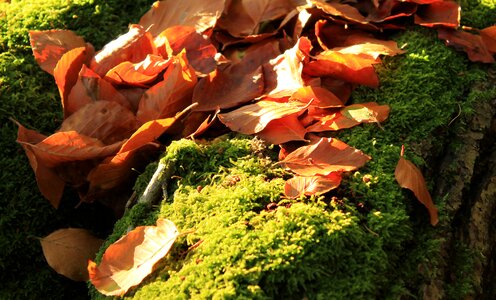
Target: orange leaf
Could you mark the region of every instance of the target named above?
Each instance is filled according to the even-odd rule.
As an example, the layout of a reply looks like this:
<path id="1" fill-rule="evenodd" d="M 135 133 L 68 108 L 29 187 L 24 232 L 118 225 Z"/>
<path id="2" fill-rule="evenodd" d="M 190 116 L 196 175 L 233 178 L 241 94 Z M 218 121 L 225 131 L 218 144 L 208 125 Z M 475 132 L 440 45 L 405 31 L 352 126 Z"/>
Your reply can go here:
<path id="1" fill-rule="evenodd" d="M 145 123 L 151 120 L 160 119 L 174 116 L 177 112 L 181 111 L 192 103 L 192 99 L 193 89 L 198 81 L 194 71 L 188 63 L 184 50 L 178 55 L 171 58 L 171 63 L 164 75 L 164 80 L 158 83 L 145 92 L 140 101 L 137 113 L 137 118 L 141 123 Z"/>
<path id="2" fill-rule="evenodd" d="M 121 141 L 129 137 L 137 128 L 137 121 L 133 113 L 129 110 L 116 102 L 102 101 L 97 101 L 85 105 L 65 120 L 64 121 L 59 131 L 75 131 L 83 135 L 97 139 L 108 145 L 117 142 Z"/>
<path id="3" fill-rule="evenodd" d="M 428 27 L 440 26 L 453 28 L 457 28 L 460 24 L 460 14 L 461 8 L 459 4 L 453 1 L 437 1 L 424 6 L 419 6 L 414 19 L 415 24 L 417 24 Z"/>
<path id="4" fill-rule="evenodd" d="M 289 96 L 305 85 L 302 78 L 303 62 L 308 59 L 309 52 L 311 48 L 311 42 L 305 37 L 301 37 L 294 47 L 285 51 L 284 53 L 273 59 L 264 65 L 265 89 L 265 94 L 272 97 L 280 97 Z"/>
<path id="5" fill-rule="evenodd" d="M 35 175 L 38 187 L 43 196 L 56 208 L 58 208 L 64 189 L 65 183 L 57 174 L 53 169 L 49 168 L 39 160 L 30 147 L 22 143 L 37 144 L 47 138 L 43 135 L 35 131 L 27 129 L 19 123 L 15 122 L 19 126 L 18 133 L 17 142 L 21 144 L 28 158 Z"/>
<path id="6" fill-rule="evenodd" d="M 333 51 L 337 51 L 344 54 L 353 54 L 358 55 L 363 54 L 371 56 L 373 59 L 377 59 L 379 55 L 383 55 L 394 56 L 400 54 L 405 53 L 405 51 L 398 48 L 396 41 L 388 41 L 376 39 L 362 34 L 353 34 L 348 36 L 343 42 L 344 47 L 337 47 L 332 49 Z"/>
<path id="7" fill-rule="evenodd" d="M 160 53 L 165 57 L 170 55 L 166 49 L 168 46 L 172 50 L 172 54 L 176 55 L 185 49 L 188 62 L 191 64 L 193 68 L 203 74 L 207 74 L 211 72 L 215 69 L 216 65 L 215 55 L 217 54 L 217 50 L 208 37 L 197 32 L 194 27 L 182 26 L 175 26 L 166 29 L 155 38 L 155 43 Z"/>
<path id="8" fill-rule="evenodd" d="M 40 240 L 44 255 L 48 263 L 56 272 L 69 278 L 75 281 L 87 281 L 89 278 L 87 267 L 88 260 L 93 259 L 103 243 L 103 240 L 95 237 L 88 231 L 84 229 L 69 228 L 58 230 L 45 237 Z"/>
<path id="9" fill-rule="evenodd" d="M 282 103 L 272 101 L 262 100 L 250 105 L 246 105 L 231 112 L 222 114 L 219 114 L 219 119 L 232 130 L 246 134 L 252 134 L 260 132 L 266 127 L 269 122 L 289 115 L 298 114 L 304 111 L 309 106 L 296 101 L 292 102 Z"/>
<path id="10" fill-rule="evenodd" d="M 306 196 L 317 195 L 325 193 L 331 190 L 336 188 L 340 185 L 342 177 L 340 172 L 334 172 L 326 176 L 312 176 L 308 177 L 300 176 L 296 176 L 286 181 L 285 185 L 284 190 L 285 195 L 290 198 L 297 198 L 304 195 Z"/>
<path id="11" fill-rule="evenodd" d="M 115 154 L 121 146 L 123 142 L 118 142 L 107 146 L 97 139 L 82 135 L 74 131 L 69 131 L 65 132 L 58 132 L 46 138 L 38 143 L 31 143 L 28 141 L 17 141 L 24 147 L 28 147 L 36 157 L 38 161 L 48 167 L 53 167 L 65 162 L 81 161 L 86 160 L 90 160 L 102 158 Z"/>
<path id="12" fill-rule="evenodd" d="M 69 30 L 58 30 L 38 31 L 34 30 L 29 32 L 30 41 L 34 56 L 37 62 L 43 70 L 53 75 L 54 69 L 57 63 L 66 52 L 72 49 L 86 46 L 84 39 L 73 32 Z"/>
<path id="13" fill-rule="evenodd" d="M 149 11 L 143 15 L 139 22 L 139 24 L 145 28 L 155 37 L 166 29 L 176 25 L 181 25 L 194 27 L 199 32 L 203 32 L 210 28 L 214 27 L 223 10 L 224 10 L 225 0 L 198 1 L 194 0 L 184 0 L 180 1 L 158 1 L 154 3 Z"/>
<path id="14" fill-rule="evenodd" d="M 480 30 L 480 35 L 483 41 L 487 48 L 492 54 L 496 54 L 496 25 L 494 25 Z"/>
<path id="15" fill-rule="evenodd" d="M 53 75 L 59 90 L 60 96 L 62 100 L 63 106 L 67 101 L 67 99 L 72 88 L 76 83 L 78 79 L 78 74 L 87 58 L 88 53 L 87 48 L 83 47 L 79 47 L 70 50 L 63 55 L 57 63 L 55 69 L 54 67 Z M 64 117 L 68 117 L 65 114 Z"/>
<path id="16" fill-rule="evenodd" d="M 360 54 L 361 55 L 341 53 L 340 51 L 327 50 L 329 51 L 324 51 L 315 57 L 317 60 L 310 62 L 304 66 L 304 72 L 309 75 L 314 76 L 327 76 L 347 81 L 353 83 L 365 85 L 371 87 L 378 87 L 379 81 L 373 65 L 380 62 L 368 55 Z"/>
<path id="17" fill-rule="evenodd" d="M 395 170 L 395 177 L 400 186 L 407 189 L 411 190 L 415 195 L 418 200 L 427 208 L 430 216 L 430 221 L 432 225 L 436 225 L 438 222 L 438 212 L 436 207 L 433 202 L 430 194 L 427 188 L 425 180 L 420 170 L 412 163 L 406 159 L 401 156 Z"/>
<path id="18" fill-rule="evenodd" d="M 462 31 L 452 29 L 438 28 L 438 37 L 444 40 L 448 46 L 454 47 L 458 50 L 464 51 L 467 53 L 469 60 L 476 62 L 491 63 L 495 62 L 493 56 L 486 46 L 481 36 Z"/>
<path id="19" fill-rule="evenodd" d="M 80 109 L 90 103 L 101 100 L 116 102 L 125 107 L 131 109 L 130 102 L 108 82 L 105 80 L 100 78 L 100 76 L 83 64 L 79 76 L 76 82 L 72 88 L 68 96 L 62 104 L 64 112 L 64 116 L 67 117 Z"/>
<path id="20" fill-rule="evenodd" d="M 132 287 L 138 284 L 153 271 L 153 266 L 169 252 L 176 239 L 179 234 L 176 227 L 172 221 L 165 219 L 157 219 L 157 226 L 141 226 L 136 228 L 114 243 L 107 248 L 104 254 L 101 262 L 98 266 L 93 261 L 89 261 L 88 266 L 88 270 L 91 283 L 95 286 L 98 291 L 108 296 L 119 296 L 123 295 Z"/>
<path id="21" fill-rule="evenodd" d="M 257 136 L 271 144 L 280 144 L 291 141 L 305 141 L 306 130 L 301 124 L 296 113 L 282 118 L 273 120 L 268 123 L 264 129 L 257 133 Z"/>
<path id="22" fill-rule="evenodd" d="M 387 105 L 379 105 L 372 101 L 371 103 L 355 104 L 342 108 L 338 113 L 328 114 L 318 119 L 319 122 L 307 128 L 307 132 L 318 132 L 332 130 L 339 130 L 353 127 L 362 123 L 379 123 L 385 121 L 389 115 L 390 107 Z"/>
<path id="23" fill-rule="evenodd" d="M 347 4 L 343 4 L 335 2 L 327 2 L 323 0 L 311 0 L 310 2 L 318 8 L 322 10 L 326 13 L 333 16 L 340 17 L 346 20 L 354 23 L 358 23 L 366 25 L 370 25 L 373 29 L 375 27 L 368 22 L 364 16 L 360 13 L 358 9 L 352 6 Z"/>
<path id="24" fill-rule="evenodd" d="M 371 158 L 360 151 L 334 138 L 321 138 L 318 142 L 305 146 L 301 147 L 287 155 L 281 163 L 295 173 L 302 176 L 328 175 L 333 172 L 353 171 L 361 167 Z"/>
<path id="25" fill-rule="evenodd" d="M 324 88 L 320 87 L 312 87 L 304 87 L 299 89 L 291 96 L 290 100 L 295 100 L 300 101 L 306 103 L 312 102 L 312 106 L 323 108 L 327 108 L 342 107 L 344 104 L 338 97 L 328 90 Z"/>
<path id="26" fill-rule="evenodd" d="M 156 49 L 154 46 L 152 37 L 142 26 L 133 24 L 129 26 L 129 31 L 121 36 L 105 45 L 102 50 L 97 53 L 92 60 L 90 66 L 92 70 L 102 77 L 111 69 L 121 63 L 127 61 L 133 63 L 137 63 L 144 60 L 148 54 L 156 54 Z"/>
<path id="27" fill-rule="evenodd" d="M 147 87 L 147 85 L 155 80 L 161 72 L 167 68 L 170 63 L 170 60 L 166 60 L 160 56 L 148 54 L 144 60 L 138 63 L 133 63 L 126 61 L 121 63 L 109 70 L 105 76 L 105 79 L 114 84 L 123 84 L 140 87 Z"/>

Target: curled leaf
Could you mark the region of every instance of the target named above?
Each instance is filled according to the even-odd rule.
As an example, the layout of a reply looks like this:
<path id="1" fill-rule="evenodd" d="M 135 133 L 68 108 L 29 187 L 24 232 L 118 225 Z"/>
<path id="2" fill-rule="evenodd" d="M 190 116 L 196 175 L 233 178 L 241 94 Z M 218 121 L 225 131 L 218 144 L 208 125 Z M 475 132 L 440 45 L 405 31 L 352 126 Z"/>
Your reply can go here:
<path id="1" fill-rule="evenodd" d="M 148 54 L 144 60 L 138 63 L 133 63 L 129 61 L 123 62 L 109 70 L 105 76 L 105 79 L 114 84 L 123 84 L 131 86 L 145 87 L 156 79 L 162 71 L 168 67 L 170 61 L 156 55 Z"/>
<path id="2" fill-rule="evenodd" d="M 102 239 L 97 238 L 88 231 L 84 229 L 69 228 L 58 230 L 45 237 L 40 240 L 44 255 L 48 263 L 56 272 L 69 278 L 75 281 L 87 281 L 89 278 L 87 267 L 87 263 L 89 259 L 93 259 L 103 243 Z"/>
<path id="3" fill-rule="evenodd" d="M 395 172 L 395 177 L 399 185 L 403 188 L 411 190 L 419 201 L 426 207 L 429 213 L 430 217 L 430 222 L 433 226 L 437 224 L 439 220 L 438 217 L 438 211 L 432 200 L 431 196 L 429 192 L 424 178 L 421 172 L 413 163 L 401 156 L 396 167 Z M 403 149 L 402 152 L 403 155 Z"/>
<path id="4" fill-rule="evenodd" d="M 136 228 L 114 243 L 107 248 L 98 267 L 93 261 L 89 261 L 88 265 L 88 269 L 90 280 L 97 290 L 108 296 L 119 296 L 123 295 L 132 287 L 138 284 L 153 271 L 153 266 L 169 252 L 178 235 L 177 229 L 172 221 L 165 219 L 157 219 L 157 226 L 141 226 Z"/>

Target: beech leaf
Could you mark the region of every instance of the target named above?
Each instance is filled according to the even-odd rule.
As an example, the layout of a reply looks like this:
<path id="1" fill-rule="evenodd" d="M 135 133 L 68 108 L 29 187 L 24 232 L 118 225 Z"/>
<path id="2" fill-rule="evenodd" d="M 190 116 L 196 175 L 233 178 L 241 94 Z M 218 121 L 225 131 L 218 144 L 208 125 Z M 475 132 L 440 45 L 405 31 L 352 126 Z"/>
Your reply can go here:
<path id="1" fill-rule="evenodd" d="M 145 87 L 156 79 L 160 73 L 168 67 L 170 61 L 158 55 L 148 54 L 144 60 L 138 63 L 133 63 L 129 61 L 123 62 L 109 70 L 105 76 L 105 79 L 112 83 L 117 85 L 122 84 L 128 85 L 130 86 Z"/>
<path id="2" fill-rule="evenodd" d="M 321 175 L 326 176 L 333 172 L 343 172 L 356 170 L 364 165 L 371 158 L 360 151 L 334 138 L 322 138 L 315 143 L 305 146 L 303 146 L 288 154 L 281 162 L 281 163 L 295 173 L 302 176 L 310 176 Z"/>
<path id="3" fill-rule="evenodd" d="M 426 207 L 429 213 L 430 217 L 430 222 L 433 226 L 437 224 L 439 220 L 438 217 L 438 211 L 432 200 L 431 196 L 429 192 L 424 178 L 421 172 L 413 163 L 406 159 L 401 155 L 395 170 L 395 177 L 400 186 L 407 189 L 411 190 L 419 201 Z M 402 146 L 402 155 L 404 150 Z"/>
<path id="4" fill-rule="evenodd" d="M 428 27 L 441 26 L 451 28 L 457 28 L 460 24 L 460 14 L 461 8 L 459 4 L 453 1 L 437 1 L 424 6 L 420 6 L 417 11 L 414 18 L 414 22 L 417 24 Z"/>
<path id="5" fill-rule="evenodd" d="M 473 34 L 463 31 L 446 28 L 438 28 L 438 38 L 445 40 L 446 44 L 455 48 L 466 52 L 470 60 L 476 62 L 491 63 L 495 62 L 493 55 L 489 50 L 485 42 L 481 36 Z"/>
<path id="6" fill-rule="evenodd" d="M 303 104 L 296 101 L 284 103 L 275 102 L 275 101 L 262 100 L 252 104 L 246 105 L 231 112 L 222 114 L 219 114 L 219 119 L 232 130 L 246 134 L 254 134 L 263 130 L 269 122 L 286 116 L 303 112 L 308 106 L 308 104 Z"/>
<path id="7" fill-rule="evenodd" d="M 157 226 L 140 226 L 131 231 L 107 248 L 98 267 L 92 260 L 88 264 L 88 269 L 90 280 L 97 290 L 108 296 L 122 296 L 132 287 L 138 284 L 153 271 L 153 266 L 166 255 L 167 255 L 179 234 L 177 229 L 172 221 L 165 219 L 157 219 Z"/>
<path id="8" fill-rule="evenodd" d="M 86 46 L 84 39 L 73 32 L 69 30 L 56 30 L 38 31 L 34 30 L 29 32 L 30 42 L 35 59 L 43 70 L 53 75 L 54 69 L 57 63 L 65 53 L 72 49 Z"/>
<path id="9" fill-rule="evenodd" d="M 271 144 L 280 144 L 285 143 L 291 141 L 305 141 L 306 130 L 300 122 L 296 113 L 282 118 L 273 120 L 268 123 L 265 128 L 256 134 L 260 138 Z"/>
<path id="10" fill-rule="evenodd" d="M 331 190 L 336 188 L 340 185 L 342 177 L 340 172 L 333 172 L 326 176 L 311 176 L 307 177 L 303 176 L 296 176 L 286 181 L 285 185 L 284 190 L 285 195 L 290 198 L 297 198 L 304 195 L 305 196 L 317 195 L 325 193 Z"/>
<path id="11" fill-rule="evenodd" d="M 103 240 L 95 237 L 89 231 L 84 229 L 69 228 L 67 229 L 60 229 L 40 240 L 44 256 L 50 266 L 58 273 L 75 281 L 87 281 L 89 278 L 87 267 L 88 260 L 93 259 L 103 243 Z"/>
<path id="12" fill-rule="evenodd" d="M 208 29 L 214 27 L 223 10 L 224 10 L 225 0 L 211 0 L 207 1 L 185 0 L 180 1 L 156 1 L 148 12 L 143 15 L 139 22 L 139 24 L 148 30 L 154 37 L 158 35 L 167 28 L 177 25 L 181 25 L 194 27 L 199 32 L 203 32 Z"/>

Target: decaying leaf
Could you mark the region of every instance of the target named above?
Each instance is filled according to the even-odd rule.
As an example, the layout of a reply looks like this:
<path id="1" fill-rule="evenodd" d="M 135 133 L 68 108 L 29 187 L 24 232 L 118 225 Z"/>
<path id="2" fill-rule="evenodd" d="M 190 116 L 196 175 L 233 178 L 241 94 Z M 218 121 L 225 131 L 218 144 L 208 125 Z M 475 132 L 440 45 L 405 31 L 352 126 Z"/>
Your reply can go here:
<path id="1" fill-rule="evenodd" d="M 299 120 L 297 114 L 293 114 L 282 118 L 273 120 L 268 123 L 265 128 L 256 134 L 260 138 L 271 144 L 280 144 L 285 143 L 291 141 L 305 141 L 306 130 Z"/>
<path id="2" fill-rule="evenodd" d="M 307 177 L 303 176 L 296 176 L 286 181 L 284 189 L 284 193 L 287 197 L 292 198 L 297 198 L 304 195 L 306 196 L 317 195 L 325 193 L 331 190 L 336 188 L 340 185 L 342 177 L 340 172 L 333 172 L 326 176 L 311 176 Z"/>
<path id="3" fill-rule="evenodd" d="M 60 229 L 40 240 L 44 255 L 49 265 L 58 273 L 76 281 L 87 281 L 89 278 L 87 267 L 88 260 L 93 259 L 104 241 L 96 237 L 87 230 L 74 228 L 67 229 Z"/>
<path id="4" fill-rule="evenodd" d="M 131 231 L 107 248 L 99 265 L 98 266 L 91 260 L 88 265 L 88 270 L 91 283 L 102 293 L 108 296 L 120 296 L 124 294 L 132 287 L 138 284 L 153 271 L 153 266 L 169 252 L 178 235 L 177 229 L 172 221 L 165 219 L 157 219 L 157 226 L 140 226 Z"/>
<path id="5" fill-rule="evenodd" d="M 326 176 L 333 172 L 343 172 L 356 170 L 365 164 L 371 158 L 362 152 L 334 138 L 321 138 L 320 140 L 310 145 L 301 147 L 287 155 L 281 162 L 286 167 L 295 173 L 302 176 L 312 176 L 321 175 Z"/>
<path id="6" fill-rule="evenodd" d="M 433 226 L 437 224 L 439 220 L 438 217 L 438 211 L 432 200 L 431 196 L 429 192 L 424 178 L 420 170 L 411 162 L 403 157 L 403 146 L 401 155 L 395 170 L 395 177 L 400 186 L 407 189 L 411 190 L 419 201 L 426 207 L 429 213 L 430 217 L 430 222 Z"/>

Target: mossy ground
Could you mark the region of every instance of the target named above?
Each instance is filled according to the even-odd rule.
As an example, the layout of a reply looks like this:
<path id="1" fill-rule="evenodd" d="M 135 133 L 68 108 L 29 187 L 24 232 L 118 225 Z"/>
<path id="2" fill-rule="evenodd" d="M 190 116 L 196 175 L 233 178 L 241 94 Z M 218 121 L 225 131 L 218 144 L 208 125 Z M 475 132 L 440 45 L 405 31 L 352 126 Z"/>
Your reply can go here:
<path id="1" fill-rule="evenodd" d="M 434 234 L 436 230 L 429 226 L 426 211 L 406 192 L 401 190 L 394 181 L 394 169 L 402 143 L 407 146 L 407 157 L 423 168 L 432 188 L 436 170 L 431 168 L 433 161 L 442 154 L 443 144 L 453 131 L 463 128 L 464 117 L 470 116 L 473 101 L 484 101 L 495 94 L 495 90 L 469 93 L 471 85 L 485 78 L 484 67 L 469 63 L 464 55 L 445 47 L 431 30 L 414 29 L 395 37 L 400 45 L 407 44 L 405 55 L 388 59 L 380 69 L 381 87 L 377 90 L 362 88 L 353 95 L 354 102 L 376 101 L 392 107 L 390 119 L 379 128 L 375 125 L 365 125 L 339 133 L 339 138 L 374 157 L 366 167 L 348 177 L 336 193 L 343 201 L 335 204 L 327 198 L 296 201 L 286 207 L 283 203 L 275 209 L 266 209 L 269 202 L 280 202 L 281 180 L 275 178 L 282 173 L 264 158 L 258 159 L 249 155 L 251 143 L 244 139 L 220 142 L 233 152 L 209 153 L 218 146 L 200 146 L 184 141 L 189 157 L 180 163 L 191 165 L 177 170 L 182 179 L 169 191 L 175 196 L 153 210 L 138 205 L 119 223 L 108 241 L 115 240 L 131 227 L 151 223 L 159 215 L 173 220 L 181 231 L 196 229 L 194 233 L 180 239 L 160 269 L 133 296 L 144 299 L 157 294 L 175 293 L 176 297 L 256 298 L 302 296 L 326 299 L 420 297 L 419 286 L 435 275 L 440 241 Z M 124 31 L 128 23 L 136 22 L 153 2 L 144 0 L 131 2 L 88 0 L 68 1 L 60 0 L 0 2 L 0 131 L 1 155 L 0 279 L 0 299 L 84 298 L 85 286 L 73 285 L 47 267 L 38 242 L 34 237 L 44 236 L 57 228 L 69 226 L 95 228 L 99 216 L 86 217 L 99 211 L 98 207 L 86 206 L 75 209 L 69 205 L 54 211 L 38 192 L 32 171 L 21 149 L 15 144 L 16 128 L 7 118 L 11 117 L 44 133 L 50 133 L 60 124 L 61 116 L 57 90 L 51 76 L 41 71 L 32 58 L 27 34 L 28 30 L 62 28 L 75 30 L 98 48 Z M 496 0 L 463 0 L 463 25 L 481 28 L 496 23 Z M 471 291 L 470 279 L 460 275 L 448 294 L 454 299 L 461 298 Z M 231 186 L 228 179 L 233 174 L 242 179 Z M 444 198 L 434 199 L 441 211 L 441 220 Z M 469 267 L 461 255 L 460 272 Z M 374 179 L 367 184 L 361 180 L 366 173 Z M 187 248 L 200 240 L 204 242 L 194 250 Z M 200 182 L 203 187 L 201 193 L 196 189 Z M 260 175 L 259 167 L 267 171 Z M 471 253 L 462 247 L 461 253 Z"/>

